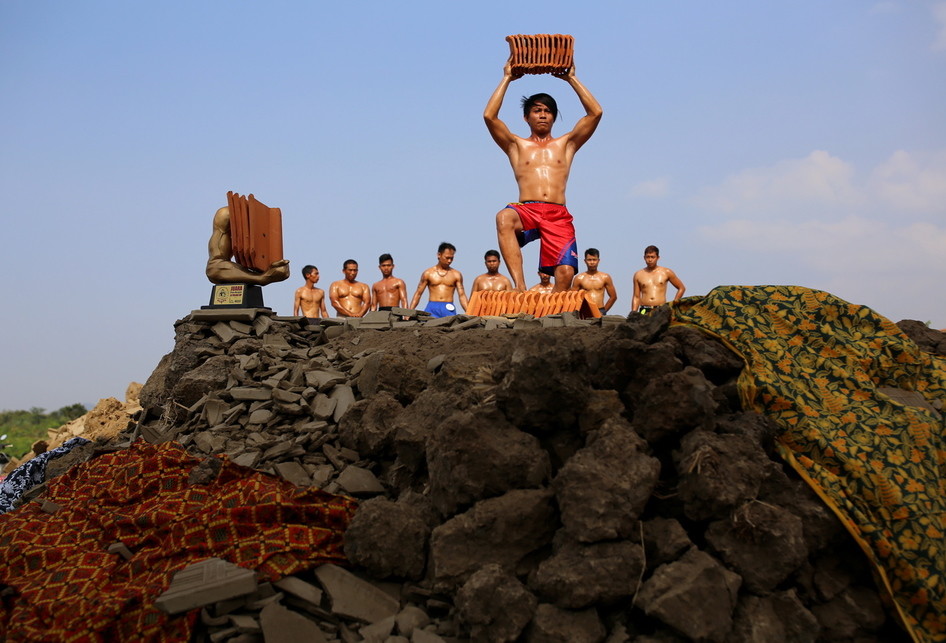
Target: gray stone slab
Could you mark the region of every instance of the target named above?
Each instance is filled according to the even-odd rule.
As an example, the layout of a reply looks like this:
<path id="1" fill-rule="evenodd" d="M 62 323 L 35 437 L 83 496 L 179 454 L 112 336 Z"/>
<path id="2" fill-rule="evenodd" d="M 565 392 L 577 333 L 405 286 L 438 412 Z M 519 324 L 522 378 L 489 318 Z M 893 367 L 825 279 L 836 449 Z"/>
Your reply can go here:
<path id="1" fill-rule="evenodd" d="M 410 643 L 446 643 L 445 639 L 434 633 L 424 629 L 414 629 L 411 635 Z"/>
<path id="2" fill-rule="evenodd" d="M 265 606 L 260 614 L 260 622 L 264 637 L 265 643 L 327 643 L 328 639 L 319 627 L 309 619 L 276 603 Z"/>
<path id="3" fill-rule="evenodd" d="M 175 614 L 212 604 L 216 602 L 252 593 L 256 590 L 257 585 L 255 572 L 238 566 L 218 558 L 210 558 L 190 565 L 176 572 L 168 589 L 155 600 L 155 606 L 169 614 Z"/>
<path id="4" fill-rule="evenodd" d="M 331 444 L 325 443 L 322 448 L 324 454 L 336 469 L 340 471 L 345 468 L 346 464 L 344 460 L 341 457 L 338 449 Z"/>
<path id="5" fill-rule="evenodd" d="M 354 393 L 350 385 L 336 385 L 329 396 L 336 401 L 336 406 L 333 413 L 333 420 L 337 424 L 347 411 L 355 402 Z"/>
<path id="6" fill-rule="evenodd" d="M 234 400 L 245 401 L 254 401 L 267 400 L 271 399 L 272 393 L 272 389 L 261 387 L 233 387 L 228 391 Z"/>
<path id="7" fill-rule="evenodd" d="M 261 337 L 267 334 L 273 325 L 273 321 L 271 317 L 267 315 L 258 315 L 253 321 L 253 328 L 257 336 Z"/>
<path id="8" fill-rule="evenodd" d="M 243 308 L 239 309 L 219 309 L 193 310 L 184 321 L 208 322 L 238 320 L 236 321 L 251 322 L 254 320 L 261 309 L 249 308 Z"/>
<path id="9" fill-rule="evenodd" d="M 311 485 L 311 479 L 303 466 L 293 461 L 281 462 L 274 465 L 277 474 L 297 486 L 303 487 L 307 487 Z"/>
<path id="10" fill-rule="evenodd" d="M 339 567 L 331 564 L 319 566 L 314 572 L 316 577 L 329 597 L 333 613 L 339 617 L 356 620 L 366 623 L 374 623 L 397 615 L 399 608 L 399 601 L 382 590 Z"/>
<path id="11" fill-rule="evenodd" d="M 384 487 L 373 473 L 366 469 L 353 465 L 349 465 L 339 474 L 337 482 L 344 490 L 353 495 L 372 495 L 384 493 Z"/>
<path id="12" fill-rule="evenodd" d="M 456 315 L 438 318 L 432 318 L 424 322 L 424 326 L 429 328 L 440 327 L 448 327 L 452 325 L 456 322 L 456 316 Z"/>
<path id="13" fill-rule="evenodd" d="M 397 630 L 402 635 L 410 637 L 413 632 L 426 626 L 431 622 L 429 615 L 422 609 L 412 605 L 408 605 L 401 610 L 396 617 Z"/>
<path id="14" fill-rule="evenodd" d="M 369 625 L 360 628 L 359 633 L 366 642 L 370 642 L 377 641 L 381 643 L 387 640 L 389 636 L 393 633 L 395 625 L 395 616 L 392 615 Z"/>
<path id="15" fill-rule="evenodd" d="M 322 489 L 330 481 L 336 470 L 332 465 L 324 464 L 322 465 L 315 465 L 310 472 L 310 477 L 312 481 L 312 485 Z"/>
<path id="16" fill-rule="evenodd" d="M 254 468 L 260 459 L 260 452 L 255 450 L 246 451 L 233 458 L 232 460 L 235 464 L 250 468 Z"/>
<path id="17" fill-rule="evenodd" d="M 272 392 L 272 396 L 274 400 L 288 404 L 298 403 L 302 398 L 301 394 L 286 390 L 277 388 L 274 388 Z"/>
<path id="18" fill-rule="evenodd" d="M 360 328 L 370 327 L 390 327 L 392 314 L 387 311 L 373 311 L 368 313 L 362 318 Z"/>
<path id="19" fill-rule="evenodd" d="M 277 349 L 291 349 L 291 346 L 284 335 L 275 333 L 268 333 L 262 336 L 262 345 L 265 347 L 269 347 Z"/>
<path id="20" fill-rule="evenodd" d="M 450 329 L 453 331 L 460 331 L 472 328 L 479 328 L 485 326 L 485 321 L 480 317 L 470 317 L 470 318 L 459 323 L 455 323 Z"/>
<path id="21" fill-rule="evenodd" d="M 259 409 L 250 414 L 248 421 L 249 424 L 264 424 L 274 417 L 272 411 L 265 409 Z"/>
<path id="22" fill-rule="evenodd" d="M 225 344 L 229 344 L 239 338 L 248 336 L 248 334 L 234 329 L 231 323 L 221 321 L 214 324 L 211 329 L 218 338 Z M 240 322 L 232 322 L 236 324 Z"/>
<path id="23" fill-rule="evenodd" d="M 274 582 L 274 585 L 281 591 L 296 597 L 311 604 L 316 607 L 320 607 L 322 602 L 323 592 L 318 587 L 295 576 L 288 576 Z"/>
<path id="24" fill-rule="evenodd" d="M 337 401 L 336 399 L 331 398 L 327 395 L 320 393 L 313 400 L 310 407 L 313 417 L 319 420 L 326 420 L 333 417 Z"/>
<path id="25" fill-rule="evenodd" d="M 233 614 L 228 616 L 228 618 L 232 626 L 236 629 L 238 633 L 257 633 L 261 632 L 261 627 L 259 622 L 254 617 L 247 614 Z"/>
<path id="26" fill-rule="evenodd" d="M 543 326 L 542 321 L 534 318 L 520 317 L 515 320 L 513 324 L 513 329 L 527 329 L 542 328 Z"/>
<path id="27" fill-rule="evenodd" d="M 347 381 L 348 375 L 340 371 L 327 369 L 315 369 L 305 373 L 306 384 L 315 388 L 323 392 Z"/>
<path id="28" fill-rule="evenodd" d="M 212 427 L 220 424 L 223 422 L 226 412 L 229 408 L 229 404 L 221 400 L 211 399 L 205 403 L 202 411 L 204 419 L 206 420 L 208 425 Z"/>

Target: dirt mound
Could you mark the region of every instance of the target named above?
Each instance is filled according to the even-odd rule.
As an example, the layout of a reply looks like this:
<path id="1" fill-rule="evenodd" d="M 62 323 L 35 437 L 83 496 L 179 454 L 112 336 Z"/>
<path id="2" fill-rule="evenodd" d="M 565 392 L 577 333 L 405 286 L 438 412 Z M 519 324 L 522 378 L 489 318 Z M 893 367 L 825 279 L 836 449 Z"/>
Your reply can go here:
<path id="1" fill-rule="evenodd" d="M 34 443 L 30 452 L 20 459 L 11 459 L 5 470 L 8 472 L 38 455 L 61 446 L 73 438 L 80 437 L 93 441 L 105 442 L 114 440 L 123 432 L 128 430 L 141 410 L 139 399 L 142 384 L 133 381 L 127 388 L 124 403 L 114 398 L 101 398 L 92 410 L 58 428 L 49 429 L 47 439 L 39 440 Z"/>

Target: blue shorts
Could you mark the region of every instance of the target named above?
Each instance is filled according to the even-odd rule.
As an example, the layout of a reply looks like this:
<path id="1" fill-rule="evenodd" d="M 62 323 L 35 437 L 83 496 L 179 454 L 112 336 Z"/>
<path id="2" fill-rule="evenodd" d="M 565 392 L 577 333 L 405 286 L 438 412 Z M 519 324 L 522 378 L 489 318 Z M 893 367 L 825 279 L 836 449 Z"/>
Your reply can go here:
<path id="1" fill-rule="evenodd" d="M 430 301 L 424 311 L 431 313 L 432 317 L 437 318 L 452 316 L 457 314 L 455 305 L 451 302 L 440 302 Z"/>

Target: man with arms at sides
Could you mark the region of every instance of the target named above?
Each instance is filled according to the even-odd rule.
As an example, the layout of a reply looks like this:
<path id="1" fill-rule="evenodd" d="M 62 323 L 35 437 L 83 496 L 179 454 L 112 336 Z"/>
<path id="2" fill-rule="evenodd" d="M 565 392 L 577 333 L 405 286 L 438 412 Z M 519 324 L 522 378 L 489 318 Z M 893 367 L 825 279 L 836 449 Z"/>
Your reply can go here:
<path id="1" fill-rule="evenodd" d="M 369 310 L 371 297 L 369 287 L 365 284 L 356 281 L 358 270 L 358 263 L 352 259 L 344 261 L 343 268 L 344 279 L 332 283 L 329 290 L 330 300 L 339 317 L 363 317 Z"/>
<path id="2" fill-rule="evenodd" d="M 632 312 L 646 314 L 655 307 L 666 303 L 667 282 L 671 283 L 677 290 L 673 301 L 679 300 L 685 292 L 685 286 L 671 269 L 657 265 L 659 258 L 659 249 L 653 245 L 649 245 L 644 252 L 645 268 L 637 271 L 633 276 L 634 288 L 632 303 Z"/>
<path id="3" fill-rule="evenodd" d="M 409 308 L 416 309 L 425 288 L 429 288 L 429 302 L 425 310 L 435 317 L 444 317 L 456 314 L 456 308 L 453 302 L 454 290 L 458 293 L 461 306 L 465 311 L 468 304 L 464 289 L 462 273 L 451 267 L 455 254 L 456 248 L 448 242 L 442 242 L 438 249 L 438 264 L 424 271 L 421 277 L 417 290 L 413 296 Z"/>
<path id="4" fill-rule="evenodd" d="M 552 294 L 554 286 L 551 282 L 551 277 L 548 273 L 538 272 L 538 275 L 540 279 L 540 283 L 530 288 L 529 291 L 537 292 L 541 294 Z"/>
<path id="5" fill-rule="evenodd" d="M 379 268 L 383 279 L 373 284 L 371 310 L 390 310 L 394 307 L 407 307 L 406 285 L 404 281 L 393 276 L 394 263 L 391 255 L 386 253 L 379 256 Z"/>
<path id="6" fill-rule="evenodd" d="M 472 292 L 483 290 L 501 291 L 512 290 L 512 284 L 508 278 L 498 272 L 500 264 L 500 256 L 497 250 L 488 250 L 484 256 L 484 260 L 487 272 L 479 276 L 473 281 Z"/>
<path id="7" fill-rule="evenodd" d="M 493 139 L 508 156 L 519 188 L 519 202 L 509 204 L 497 213 L 497 233 L 500 250 L 517 291 L 526 291 L 520 246 L 540 237 L 540 270 L 554 277 L 554 292 L 567 291 L 577 270 L 577 246 L 572 218 L 565 205 L 565 190 L 574 154 L 593 134 L 603 113 L 599 103 L 577 79 L 573 65 L 566 73 L 556 76 L 567 82 L 576 93 L 586 112 L 571 131 L 558 138 L 553 137 L 551 131 L 558 112 L 554 99 L 546 94 L 536 94 L 522 100 L 524 118 L 530 129 L 530 137 L 522 138 L 513 134 L 498 115 L 509 84 L 520 76 L 512 75 L 510 59 L 505 65 L 503 78 L 489 100 L 484 112 L 484 120 Z"/>
<path id="8" fill-rule="evenodd" d="M 315 286 L 320 277 L 317 267 L 307 264 L 302 270 L 302 274 L 305 280 L 305 285 L 296 289 L 294 299 L 293 316 L 297 316 L 301 313 L 307 318 L 323 318 L 328 317 L 323 290 Z"/>
<path id="9" fill-rule="evenodd" d="M 600 252 L 595 248 L 590 248 L 585 251 L 584 261 L 588 270 L 574 277 L 572 290 L 588 292 L 591 303 L 599 308 L 602 314 L 606 314 L 618 299 L 611 275 L 597 270 L 600 258 Z M 603 299 L 606 292 L 608 297 L 607 302 Z"/>

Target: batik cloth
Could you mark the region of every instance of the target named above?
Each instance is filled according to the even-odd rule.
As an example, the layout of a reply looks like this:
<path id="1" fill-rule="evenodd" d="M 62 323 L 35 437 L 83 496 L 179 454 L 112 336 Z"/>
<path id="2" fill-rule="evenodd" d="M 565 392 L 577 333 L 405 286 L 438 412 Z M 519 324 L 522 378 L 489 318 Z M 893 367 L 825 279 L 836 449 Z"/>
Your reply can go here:
<path id="1" fill-rule="evenodd" d="M 917 641 L 945 641 L 946 637 L 946 441 L 942 411 L 946 398 L 946 358 L 921 351 L 895 324 L 864 306 L 854 305 L 820 291 L 792 286 L 718 287 L 704 297 L 691 297 L 672 304 L 673 324 L 693 325 L 719 338 L 747 361 L 738 382 L 744 408 L 766 414 L 778 424 L 778 452 L 830 507 L 866 553 L 907 630 Z M 882 388 L 908 390 L 922 395 L 921 404 L 907 405 L 882 392 Z"/>

